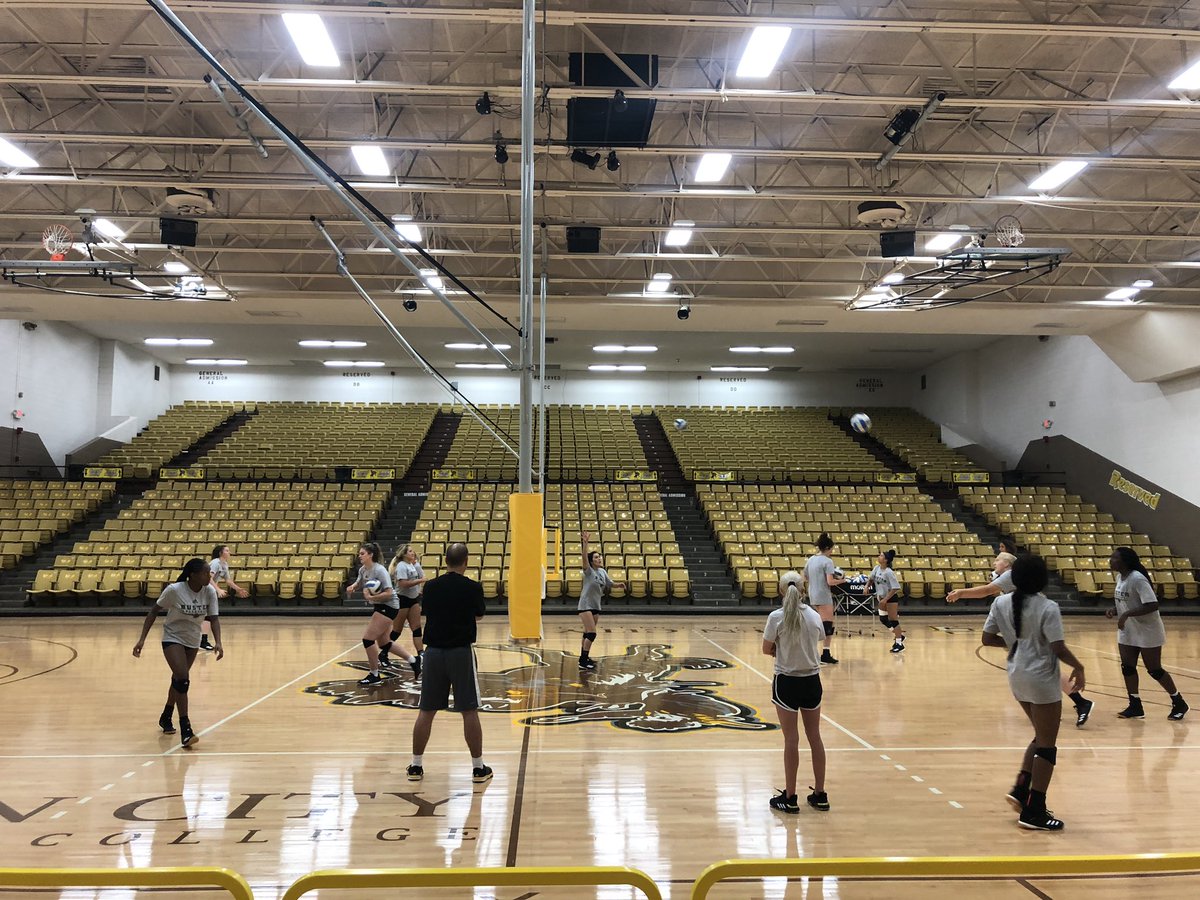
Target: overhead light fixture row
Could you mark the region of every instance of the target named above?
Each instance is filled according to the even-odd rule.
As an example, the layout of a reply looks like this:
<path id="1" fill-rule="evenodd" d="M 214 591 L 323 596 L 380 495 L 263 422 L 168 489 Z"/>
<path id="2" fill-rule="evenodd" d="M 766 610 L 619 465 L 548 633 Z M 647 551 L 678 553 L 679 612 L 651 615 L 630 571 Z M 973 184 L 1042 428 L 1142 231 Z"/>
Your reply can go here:
<path id="1" fill-rule="evenodd" d="M 285 25 L 305 64 L 315 67 L 333 68 L 341 65 L 335 48 L 321 16 L 314 13 L 284 13 L 282 17 Z"/>

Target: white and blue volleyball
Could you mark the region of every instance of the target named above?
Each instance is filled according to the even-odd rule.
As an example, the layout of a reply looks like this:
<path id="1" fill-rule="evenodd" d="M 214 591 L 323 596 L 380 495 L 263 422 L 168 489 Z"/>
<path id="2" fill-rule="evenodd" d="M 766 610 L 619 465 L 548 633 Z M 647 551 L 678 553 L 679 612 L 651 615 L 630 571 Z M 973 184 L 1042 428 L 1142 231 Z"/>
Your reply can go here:
<path id="1" fill-rule="evenodd" d="M 855 432 L 862 434 L 869 432 L 872 426 L 871 418 L 864 413 L 859 412 L 851 416 L 850 421 L 851 426 Z"/>
<path id="2" fill-rule="evenodd" d="M 683 418 L 674 418 L 673 425 L 676 430 L 681 431 L 686 430 L 688 426 L 688 421 Z"/>

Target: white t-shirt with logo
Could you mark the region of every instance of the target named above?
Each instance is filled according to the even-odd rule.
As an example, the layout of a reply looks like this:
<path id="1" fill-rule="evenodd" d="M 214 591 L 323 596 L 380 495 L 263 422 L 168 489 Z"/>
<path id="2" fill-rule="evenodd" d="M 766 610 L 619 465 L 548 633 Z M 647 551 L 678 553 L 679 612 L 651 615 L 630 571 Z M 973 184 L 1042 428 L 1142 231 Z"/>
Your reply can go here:
<path id="1" fill-rule="evenodd" d="M 419 563 L 412 563 L 402 560 L 396 563 L 394 574 L 394 584 L 404 581 L 419 579 L 424 577 L 423 570 Z M 396 589 L 400 595 L 410 599 L 417 599 L 421 594 L 422 584 L 415 584 L 402 589 Z"/>
<path id="2" fill-rule="evenodd" d="M 219 557 L 215 557 L 210 561 L 209 566 L 210 575 L 214 581 L 221 581 L 228 582 L 229 576 L 229 571 L 228 564 Z"/>
<path id="3" fill-rule="evenodd" d="M 874 586 L 876 599 L 881 600 L 893 590 L 899 591 L 900 583 L 897 575 L 890 567 L 886 569 L 877 565 L 872 572 L 870 578 Z"/>
<path id="4" fill-rule="evenodd" d="M 392 588 L 392 582 L 387 570 L 384 566 L 378 563 L 371 562 L 360 567 L 357 581 L 361 589 L 369 580 L 378 580 L 379 584 L 376 593 Z M 371 602 L 399 609 L 399 603 L 393 590 L 392 594 L 385 599 L 377 599 Z"/>
<path id="5" fill-rule="evenodd" d="M 193 592 L 187 582 L 178 582 L 167 585 L 156 604 L 166 610 L 162 641 L 177 643 L 189 648 L 198 649 L 201 642 L 202 624 L 206 617 L 219 615 L 217 591 L 211 584 L 204 585 L 199 592 Z"/>
<path id="6" fill-rule="evenodd" d="M 1123 629 L 1118 629 L 1118 643 L 1139 648 L 1155 648 L 1165 645 L 1165 628 L 1158 610 L 1143 616 L 1131 616 L 1127 618 Z M 1127 576 L 1118 578 L 1115 590 L 1116 609 L 1119 615 L 1138 609 L 1145 605 L 1158 602 L 1153 586 L 1141 572 L 1133 571 Z"/>
<path id="7" fill-rule="evenodd" d="M 801 618 L 801 627 L 793 631 L 781 633 L 780 629 L 784 619 L 784 610 L 780 607 L 769 614 L 762 638 L 775 644 L 774 670 L 776 674 L 801 677 L 818 674 L 820 670 L 820 645 L 825 636 L 823 623 L 819 613 L 806 604 L 800 606 Z"/>

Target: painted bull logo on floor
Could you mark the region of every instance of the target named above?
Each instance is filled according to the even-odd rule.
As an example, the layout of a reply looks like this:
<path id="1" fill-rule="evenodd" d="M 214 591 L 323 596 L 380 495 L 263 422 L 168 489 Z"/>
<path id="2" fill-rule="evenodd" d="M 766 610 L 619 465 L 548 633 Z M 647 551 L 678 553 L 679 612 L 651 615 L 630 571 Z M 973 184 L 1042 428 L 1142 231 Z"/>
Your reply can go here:
<path id="1" fill-rule="evenodd" d="M 720 695 L 715 689 L 725 686 L 723 682 L 684 680 L 674 677 L 683 670 L 699 671 L 732 668 L 728 662 L 712 658 L 671 656 L 669 644 L 630 644 L 623 656 L 594 657 L 598 668 L 587 672 L 577 669 L 578 657 L 556 650 L 479 644 L 476 649 L 520 654 L 523 664 L 498 671 L 478 671 L 482 713 L 534 713 L 521 721 L 534 727 L 605 721 L 619 728 L 643 732 L 682 732 L 710 728 L 724 728 L 760 731 L 777 727 L 758 718 L 755 710 Z M 419 700 L 419 684 L 406 669 L 385 674 L 385 682 L 369 688 L 356 683 L 366 664 L 357 661 L 338 664 L 356 672 L 352 679 L 321 682 L 306 688 L 304 692 L 332 698 L 333 704 L 353 706 L 381 705 L 415 710 Z"/>

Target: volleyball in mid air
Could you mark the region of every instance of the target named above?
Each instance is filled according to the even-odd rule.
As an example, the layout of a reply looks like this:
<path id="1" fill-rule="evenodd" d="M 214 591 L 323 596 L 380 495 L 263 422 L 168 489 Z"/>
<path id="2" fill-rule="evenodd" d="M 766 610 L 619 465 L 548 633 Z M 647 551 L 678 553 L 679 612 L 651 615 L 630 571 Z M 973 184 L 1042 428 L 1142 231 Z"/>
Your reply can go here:
<path id="1" fill-rule="evenodd" d="M 864 413 L 857 413 L 851 416 L 850 421 L 851 426 L 856 433 L 864 434 L 871 430 L 872 424 L 870 417 Z"/>
<path id="2" fill-rule="evenodd" d="M 688 426 L 687 420 L 683 418 L 675 418 L 673 424 L 675 429 L 681 431 L 686 430 Z"/>

